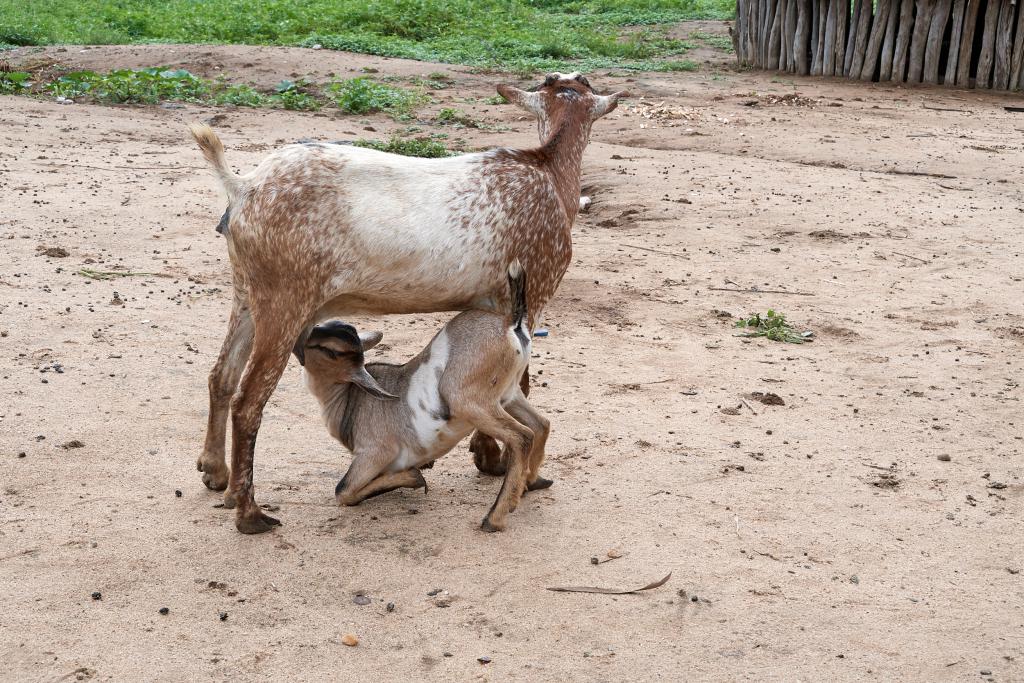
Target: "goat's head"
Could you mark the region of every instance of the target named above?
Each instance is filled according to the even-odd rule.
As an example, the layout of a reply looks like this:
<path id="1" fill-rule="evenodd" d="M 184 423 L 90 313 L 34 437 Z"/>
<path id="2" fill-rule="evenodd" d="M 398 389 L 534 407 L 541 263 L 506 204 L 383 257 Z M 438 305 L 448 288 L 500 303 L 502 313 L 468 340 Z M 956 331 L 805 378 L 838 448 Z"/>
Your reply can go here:
<path id="1" fill-rule="evenodd" d="M 369 394 L 380 399 L 393 399 L 397 397 L 384 390 L 364 367 L 364 352 L 372 348 L 381 341 L 383 334 L 379 332 L 359 333 L 353 326 L 343 322 L 334 320 L 315 326 L 304 343 L 305 369 L 313 378 L 322 381 L 326 380 L 334 383 L 352 383 L 357 385 Z"/>
<path id="2" fill-rule="evenodd" d="M 621 91 L 605 96 L 597 94 L 582 74 L 575 72 L 570 74 L 552 73 L 547 75 L 543 83 L 526 91 L 507 85 L 499 85 L 496 90 L 507 100 L 537 116 L 541 143 L 546 142 L 550 134 L 565 120 L 577 120 L 588 130 L 593 121 L 615 110 L 619 99 L 630 96 L 627 92 Z"/>

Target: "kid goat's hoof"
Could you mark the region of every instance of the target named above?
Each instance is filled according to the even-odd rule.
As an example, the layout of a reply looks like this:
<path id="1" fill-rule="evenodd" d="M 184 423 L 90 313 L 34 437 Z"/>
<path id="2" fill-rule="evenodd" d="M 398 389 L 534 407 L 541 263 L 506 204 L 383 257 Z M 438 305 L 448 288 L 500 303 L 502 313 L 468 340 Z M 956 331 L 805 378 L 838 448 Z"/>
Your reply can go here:
<path id="1" fill-rule="evenodd" d="M 493 533 L 498 532 L 503 530 L 503 525 L 502 527 L 496 526 L 492 524 L 489 518 L 485 518 L 481 524 L 481 530 L 482 530 L 488 533 Z"/>
<path id="2" fill-rule="evenodd" d="M 267 532 L 273 529 L 273 527 L 281 524 L 280 520 L 265 514 L 258 512 L 254 515 L 241 517 L 236 520 L 236 527 L 238 531 L 244 534 L 258 534 Z"/>
<path id="3" fill-rule="evenodd" d="M 527 485 L 527 491 L 535 491 L 549 488 L 553 484 L 553 480 L 547 479 L 539 476 L 532 482 Z"/>

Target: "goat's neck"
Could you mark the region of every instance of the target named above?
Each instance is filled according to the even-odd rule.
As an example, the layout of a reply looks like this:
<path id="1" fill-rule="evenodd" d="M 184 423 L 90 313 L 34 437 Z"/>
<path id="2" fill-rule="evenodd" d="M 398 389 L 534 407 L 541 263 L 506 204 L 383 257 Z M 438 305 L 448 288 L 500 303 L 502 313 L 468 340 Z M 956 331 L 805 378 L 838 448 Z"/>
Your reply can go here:
<path id="1" fill-rule="evenodd" d="M 579 206 L 580 176 L 583 153 L 588 143 L 591 125 L 589 121 L 580 121 L 567 116 L 550 122 L 541 149 L 543 155 L 554 180 L 559 200 L 571 222 L 575 217 Z"/>
<path id="2" fill-rule="evenodd" d="M 343 426 L 351 424 L 352 412 L 357 409 L 361 397 L 361 393 L 352 382 L 324 384 L 313 387 L 314 393 L 321 404 L 322 412 L 325 423 L 331 436 L 339 440 L 347 448 L 352 449 L 351 436 Z"/>

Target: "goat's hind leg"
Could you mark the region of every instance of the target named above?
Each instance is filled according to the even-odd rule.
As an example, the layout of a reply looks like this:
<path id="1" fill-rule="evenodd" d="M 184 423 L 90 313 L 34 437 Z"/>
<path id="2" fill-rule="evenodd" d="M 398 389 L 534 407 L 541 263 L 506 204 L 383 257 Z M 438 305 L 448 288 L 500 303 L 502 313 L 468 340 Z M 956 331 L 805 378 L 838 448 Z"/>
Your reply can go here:
<path id="1" fill-rule="evenodd" d="M 507 413 L 501 406 L 496 404 L 491 410 L 466 418 L 484 433 L 494 435 L 506 445 L 507 455 L 505 478 L 495 502 L 481 524 L 483 530 L 489 532 L 499 531 L 505 528 L 507 515 L 516 508 L 525 487 L 529 456 L 533 448 L 534 435 L 532 430 Z"/>
<path id="2" fill-rule="evenodd" d="M 230 401 L 238 385 L 239 379 L 251 352 L 253 337 L 253 327 L 252 318 L 246 302 L 236 294 L 226 334 L 217 360 L 209 375 L 209 412 L 204 447 L 196 465 L 202 476 L 203 483 L 212 490 L 221 491 L 228 486 L 229 473 L 225 460 L 226 425 L 230 409 Z"/>
<path id="3" fill-rule="evenodd" d="M 539 476 L 539 469 L 544 460 L 546 442 L 550 433 L 550 422 L 533 408 L 524 396 L 520 396 L 506 406 L 506 410 L 514 417 L 533 431 L 534 435 L 533 449 L 528 458 L 526 481 L 526 490 L 533 491 L 549 488 L 553 484 L 552 480 Z"/>
<path id="4" fill-rule="evenodd" d="M 473 454 L 474 463 L 478 470 L 482 473 L 494 476 L 500 476 L 506 473 L 507 461 L 507 453 L 503 452 L 494 437 L 478 430 L 472 435 L 468 450 Z M 529 370 L 527 366 L 520 379 L 520 387 L 525 397 L 529 394 Z"/>

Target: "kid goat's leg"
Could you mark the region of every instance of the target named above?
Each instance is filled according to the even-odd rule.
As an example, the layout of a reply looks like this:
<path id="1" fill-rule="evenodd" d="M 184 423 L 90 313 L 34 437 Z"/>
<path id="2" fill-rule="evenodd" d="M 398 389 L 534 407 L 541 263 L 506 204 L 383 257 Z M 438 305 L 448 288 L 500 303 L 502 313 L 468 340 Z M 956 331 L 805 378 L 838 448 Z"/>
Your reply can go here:
<path id="1" fill-rule="evenodd" d="M 526 476 L 526 489 L 532 491 L 549 488 L 554 481 L 539 476 L 539 469 L 545 457 L 545 447 L 550 431 L 550 422 L 533 408 L 531 404 L 523 397 L 519 397 L 506 407 L 507 411 L 514 417 L 532 430 L 534 434 L 534 438 L 532 451 L 529 455 Z"/>
<path id="2" fill-rule="evenodd" d="M 473 435 L 470 442 L 469 449 L 474 456 L 474 464 L 480 472 L 495 476 L 503 475 L 506 471 L 506 464 L 503 457 L 503 452 L 494 437 L 478 430 Z M 520 380 L 520 387 L 524 395 L 528 397 L 530 388 L 529 379 L 529 370 L 527 366 Z"/>
<path id="3" fill-rule="evenodd" d="M 246 366 L 238 389 L 231 401 L 232 435 L 232 457 L 229 483 L 225 496 L 225 506 L 236 508 L 236 527 L 240 532 L 250 534 L 266 532 L 281 522 L 262 513 L 255 502 L 253 487 L 253 464 L 255 444 L 265 405 L 275 388 L 287 364 L 294 342 L 304 322 L 304 313 L 296 309 L 286 310 L 284 306 L 262 311 L 254 306 L 253 313 L 255 328 L 253 350 Z"/>
<path id="4" fill-rule="evenodd" d="M 227 487 L 229 472 L 225 459 L 226 425 L 230 407 L 230 400 L 236 389 L 252 347 L 253 327 L 251 315 L 245 299 L 236 294 L 225 338 L 217 360 L 209 376 L 209 413 L 204 448 L 197 462 L 197 469 L 202 472 L 202 481 L 209 489 L 221 491 Z"/>
<path id="5" fill-rule="evenodd" d="M 525 486 L 529 454 L 532 452 L 534 436 L 532 430 L 519 422 L 505 411 L 500 405 L 495 405 L 491 411 L 470 417 L 470 421 L 486 434 L 493 434 L 507 446 L 508 455 L 505 478 L 495 502 L 481 524 L 482 529 L 489 532 L 501 531 L 505 526 L 507 515 L 516 508 Z"/>

